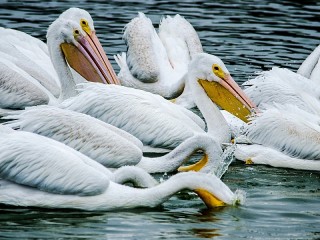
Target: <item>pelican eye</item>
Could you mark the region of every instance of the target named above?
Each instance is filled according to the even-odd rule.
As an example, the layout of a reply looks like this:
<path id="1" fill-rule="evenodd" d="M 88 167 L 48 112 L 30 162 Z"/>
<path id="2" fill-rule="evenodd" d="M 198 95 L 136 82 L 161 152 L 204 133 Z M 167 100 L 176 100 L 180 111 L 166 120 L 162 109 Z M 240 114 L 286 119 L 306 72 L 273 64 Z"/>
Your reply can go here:
<path id="1" fill-rule="evenodd" d="M 213 64 L 212 66 L 212 70 L 214 74 L 220 78 L 221 78 L 223 79 L 225 75 L 224 71 L 222 69 L 218 64 Z"/>
<path id="2" fill-rule="evenodd" d="M 85 19 L 80 19 L 80 23 L 81 27 L 88 27 L 88 21 Z"/>
<path id="3" fill-rule="evenodd" d="M 82 30 L 84 30 L 87 34 L 91 34 L 91 29 L 89 25 L 87 20 L 85 19 L 80 19 L 80 23 Z"/>
<path id="4" fill-rule="evenodd" d="M 75 31 L 74 29 L 74 34 L 78 35 L 79 33 L 80 35 L 80 31 L 76 29 Z"/>

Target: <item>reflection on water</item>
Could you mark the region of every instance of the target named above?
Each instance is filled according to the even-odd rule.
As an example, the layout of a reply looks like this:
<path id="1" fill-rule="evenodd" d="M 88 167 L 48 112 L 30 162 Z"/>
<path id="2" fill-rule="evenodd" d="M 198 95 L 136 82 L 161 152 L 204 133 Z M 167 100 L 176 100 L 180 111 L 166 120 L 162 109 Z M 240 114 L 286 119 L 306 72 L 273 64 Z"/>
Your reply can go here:
<path id="1" fill-rule="evenodd" d="M 233 190 L 242 189 L 248 193 L 245 206 L 220 208 L 208 211 L 195 193 L 183 192 L 179 193 L 159 208 L 149 210 L 143 209 L 122 212 L 90 213 L 75 211 L 14 208 L 0 205 L 0 238 L 72 238 L 77 237 L 93 239 L 135 239 L 184 238 L 188 239 L 201 238 L 236 239 L 242 238 L 265 239 L 277 238 L 292 239 L 313 239 L 320 238 L 320 212 L 319 208 L 320 186 L 319 173 L 314 173 L 258 166 L 245 166 L 241 163 L 233 163 L 222 180 Z M 97 33 L 108 55 L 113 55 L 126 50 L 122 37 L 123 28 L 140 10 L 152 19 L 156 27 L 163 15 L 180 13 L 191 22 L 199 34 L 205 50 L 222 58 L 237 82 L 243 82 L 258 71 L 269 69 L 273 66 L 281 66 L 296 70 L 305 57 L 319 44 L 320 3 L 316 0 L 300 1 L 235 0 L 199 1 L 190 0 L 181 2 L 171 1 L 141 1 L 123 0 L 101 2 L 97 1 L 26 1 L 22 2 L 1 0 L 0 26 L 19 29 L 45 41 L 46 28 L 61 12 L 72 6 L 84 8 L 90 12 L 95 22 Z M 158 174 L 158 179 L 167 177 Z M 118 70 L 116 63 L 112 61 L 114 67 Z"/>
<path id="2" fill-rule="evenodd" d="M 219 229 L 192 229 L 192 231 L 195 237 L 204 238 L 211 238 L 219 236 L 220 236 L 222 235 L 218 233 Z"/>

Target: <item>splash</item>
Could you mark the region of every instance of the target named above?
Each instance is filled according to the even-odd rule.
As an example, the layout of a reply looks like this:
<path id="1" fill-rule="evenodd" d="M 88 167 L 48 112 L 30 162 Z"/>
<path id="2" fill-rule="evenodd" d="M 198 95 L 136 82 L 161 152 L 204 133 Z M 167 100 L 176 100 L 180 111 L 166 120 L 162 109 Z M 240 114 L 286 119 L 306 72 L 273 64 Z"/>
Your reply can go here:
<path id="1" fill-rule="evenodd" d="M 234 153 L 236 149 L 236 145 L 234 144 L 230 144 L 232 145 L 227 146 L 222 154 L 220 158 L 220 162 L 215 166 L 212 172 L 219 178 L 221 178 L 226 171 L 227 171 L 229 166 L 234 159 Z"/>
<path id="2" fill-rule="evenodd" d="M 244 205 L 246 200 L 246 192 L 242 190 L 238 189 L 237 189 L 234 194 L 234 197 L 232 201 L 232 205 L 236 206 L 237 205 Z"/>

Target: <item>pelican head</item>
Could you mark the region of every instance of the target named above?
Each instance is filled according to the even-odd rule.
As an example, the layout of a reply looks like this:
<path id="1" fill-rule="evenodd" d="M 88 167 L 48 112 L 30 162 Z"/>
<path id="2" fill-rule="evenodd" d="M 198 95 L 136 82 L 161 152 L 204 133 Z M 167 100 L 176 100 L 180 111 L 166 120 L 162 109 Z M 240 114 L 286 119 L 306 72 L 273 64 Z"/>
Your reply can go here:
<path id="1" fill-rule="evenodd" d="M 74 8 L 69 8 L 69 9 L 60 14 L 59 19 L 63 19 L 72 20 L 79 23 L 83 29 L 88 31 L 88 33 L 93 32 L 95 31 L 94 24 L 93 20 L 90 14 L 85 10 L 78 8 L 76 8 L 72 7 Z M 79 21 L 82 20 L 84 21 Z"/>
<path id="2" fill-rule="evenodd" d="M 199 85 L 203 88 L 210 99 L 219 106 L 224 109 L 228 111 L 242 120 L 248 123 L 248 118 L 256 107 L 252 101 L 247 97 L 243 91 L 232 78 L 228 70 L 220 58 L 216 57 L 216 56 L 204 53 L 198 53 L 189 64 L 189 73 L 190 71 L 194 79 L 196 79 Z"/>
<path id="3" fill-rule="evenodd" d="M 97 55 L 101 57 L 100 59 L 104 64 L 110 75 L 110 80 L 113 81 L 109 83 L 117 84 L 119 85 L 120 83 L 116 76 L 116 75 L 98 39 L 96 35 L 96 33 L 93 20 L 90 14 L 85 10 L 78 8 L 69 8 L 69 9 L 63 12 L 59 17 L 59 19 L 63 19 L 72 20 L 80 24 L 82 30 L 87 34 L 89 38 L 87 39 L 91 40 L 91 43 L 95 45 L 100 54 Z"/>
<path id="4" fill-rule="evenodd" d="M 57 65 L 62 63 L 57 59 L 65 59 L 68 65 L 88 81 L 108 83 L 116 83 L 108 66 L 111 66 L 95 33 L 92 19 L 86 20 L 85 23 L 87 25 L 86 32 L 78 22 L 69 19 L 59 18 L 53 22 L 48 29 L 47 36 L 48 47 L 53 64 Z M 55 66 L 56 70 L 57 66 Z M 113 72 L 112 66 L 111 68 Z"/>

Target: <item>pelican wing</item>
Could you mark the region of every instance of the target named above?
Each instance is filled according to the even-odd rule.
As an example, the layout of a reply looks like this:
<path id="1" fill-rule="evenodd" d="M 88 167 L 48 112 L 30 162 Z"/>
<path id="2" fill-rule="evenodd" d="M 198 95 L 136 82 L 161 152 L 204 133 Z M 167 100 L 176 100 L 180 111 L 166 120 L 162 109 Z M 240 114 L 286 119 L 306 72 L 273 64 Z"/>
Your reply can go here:
<path id="1" fill-rule="evenodd" d="M 48 104 L 50 100 L 50 95 L 53 97 L 49 92 L 49 91 L 44 89 L 36 80 L 31 77 L 24 71 L 18 67 L 13 63 L 2 57 L 2 54 L 0 52 L 0 108 L 10 108 L 19 109 L 23 108 L 27 106 L 31 106 L 43 104 Z"/>
<path id="2" fill-rule="evenodd" d="M 102 193 L 108 187 L 109 181 L 108 177 L 98 168 L 94 162 L 90 165 L 88 163 L 90 159 L 83 161 L 85 156 L 79 158 L 79 154 L 74 154 L 73 150 L 62 144 L 58 144 L 54 141 L 41 136 L 25 132 L 14 132 L 2 134 L 0 138 L 0 178 L 20 184 L 40 189 L 40 190 L 54 193 L 65 194 L 90 195 L 94 195 Z"/>
<path id="3" fill-rule="evenodd" d="M 129 134 L 99 120 L 84 114 L 49 106 L 40 106 L 27 109 L 18 113 L 9 114 L 5 119 L 16 119 L 5 124 L 16 129 L 36 133 L 56 140 L 65 144 L 95 160 L 107 167 L 119 167 L 125 165 L 134 165 L 138 163 L 142 157 L 141 146 L 141 142 Z M 140 146 L 135 145 L 135 142 L 140 144 Z"/>
<path id="4" fill-rule="evenodd" d="M 277 149 L 293 157 L 308 159 L 320 159 L 320 118 L 316 115 L 311 114 L 292 105 L 283 105 L 285 106 L 276 105 L 276 107 L 270 107 L 258 115 L 248 126 L 247 135 L 252 142 Z"/>
<path id="5" fill-rule="evenodd" d="M 124 39 L 126 43 L 128 48 L 127 53 L 127 57 L 126 61 L 132 75 L 133 76 L 143 82 L 150 83 L 157 81 L 160 73 L 159 64 L 156 57 L 159 54 L 165 54 L 165 51 L 159 38 L 153 27 L 151 20 L 144 15 L 143 13 L 139 13 L 139 16 L 133 19 L 126 25 L 124 35 Z"/>
<path id="6" fill-rule="evenodd" d="M 154 94 L 147 93 L 143 95 L 143 96 L 145 100 L 152 102 L 156 105 L 161 106 L 162 110 L 166 113 L 180 121 L 185 122 L 191 128 L 195 131 L 200 132 L 205 129 L 205 124 L 203 120 L 200 117 L 189 110 L 179 105 L 175 104 L 174 104 L 170 101 L 169 101 L 158 95 Z"/>
<path id="7" fill-rule="evenodd" d="M 159 98 L 157 95 L 155 98 L 149 97 L 153 94 L 139 90 L 120 86 L 86 83 L 81 85 L 82 88 L 79 95 L 63 102 L 61 106 L 65 108 L 90 115 L 124 130 L 130 133 L 142 141 L 146 145 L 154 147 L 160 147 L 173 148 L 180 144 L 185 139 L 193 135 L 195 130 L 189 128 L 188 124 L 167 113 L 159 103 Z M 192 124 L 201 131 L 203 130 L 195 123 Z M 186 116 L 188 123 L 193 122 L 190 118 Z"/>
<path id="8" fill-rule="evenodd" d="M 11 29 L 0 28 L 0 33 L 1 37 L 0 42 L 0 52 L 1 52 L 10 56 L 10 60 L 20 68 L 26 72 L 32 77 L 36 79 L 43 86 L 51 92 L 55 97 L 59 97 L 60 91 L 59 85 L 60 83 L 57 74 L 51 62 L 46 44 L 40 40 L 33 37 L 25 33 Z"/>
<path id="9" fill-rule="evenodd" d="M 141 141 L 140 140 L 129 133 L 123 130 L 113 126 L 113 125 L 108 124 L 102 121 L 98 121 L 96 122 L 113 132 L 129 141 L 135 145 L 140 149 L 142 149 L 143 145 Z"/>
<path id="10" fill-rule="evenodd" d="M 165 48 L 169 58 L 170 62 L 174 69 L 178 69 L 184 73 L 187 71 L 188 64 L 192 58 L 194 54 L 203 52 L 202 45 L 198 36 L 198 35 L 192 25 L 184 18 L 178 14 L 173 17 L 168 16 L 162 19 L 159 28 L 159 36 Z"/>
<path id="11" fill-rule="evenodd" d="M 312 113 L 320 113 L 320 103 L 318 100 L 320 96 L 320 87 L 315 83 L 309 80 L 298 74 L 294 73 L 287 69 L 275 68 L 271 69 L 273 70 L 263 72 L 256 78 L 245 83 L 244 85 L 251 86 L 244 90 L 245 92 L 257 105 L 278 103 L 295 105 Z"/>
<path id="12" fill-rule="evenodd" d="M 133 19 L 125 28 L 124 38 L 128 47 L 127 53 L 115 56 L 116 61 L 121 69 L 118 75 L 122 85 L 148 91 L 162 96 L 169 99 L 176 98 L 181 95 L 185 88 L 185 81 L 184 76 L 187 72 L 189 63 L 193 55 L 202 51 L 202 46 L 198 36 L 191 24 L 179 15 L 164 18 L 161 22 L 158 35 L 152 25 L 151 20 L 146 17 L 143 13 L 139 13 L 139 16 Z M 192 103 L 192 99 L 185 99 L 182 102 L 182 97 L 178 103 L 185 102 L 190 106 Z"/>
<path id="13" fill-rule="evenodd" d="M 173 67 L 165 48 L 158 35 L 152 25 L 151 21 L 143 13 L 139 13 L 139 16 L 133 19 L 126 27 L 124 38 L 128 47 L 127 53 L 115 56 L 117 62 L 121 69 L 118 76 L 121 81 L 122 85 L 139 89 L 155 93 L 167 98 L 174 98 L 178 96 L 182 93 L 184 86 L 184 80 L 182 77 L 187 70 L 187 64 L 189 60 L 183 63 L 181 69 L 177 66 Z M 181 59 L 184 58 L 181 54 Z"/>

